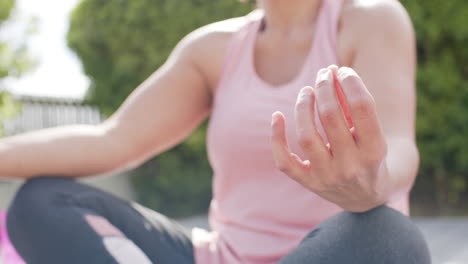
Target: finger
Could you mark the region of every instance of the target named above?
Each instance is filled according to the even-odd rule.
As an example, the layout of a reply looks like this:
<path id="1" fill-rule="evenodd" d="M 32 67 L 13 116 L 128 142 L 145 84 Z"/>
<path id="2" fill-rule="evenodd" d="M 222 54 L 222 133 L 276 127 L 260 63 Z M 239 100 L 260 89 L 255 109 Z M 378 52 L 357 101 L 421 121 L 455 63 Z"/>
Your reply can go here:
<path id="1" fill-rule="evenodd" d="M 328 69 L 332 71 L 332 74 L 336 75 L 337 71 L 338 73 L 339 67 L 335 65 L 331 65 L 327 67 Z"/>
<path id="2" fill-rule="evenodd" d="M 307 157 L 314 166 L 319 166 L 323 164 L 331 158 L 330 153 L 326 147 L 324 142 L 317 129 L 315 123 L 315 110 L 314 106 L 315 102 L 315 97 L 313 89 L 310 87 L 304 87 L 299 93 L 295 107 L 296 131 L 299 144 Z"/>
<path id="3" fill-rule="evenodd" d="M 332 71 L 333 79 L 336 95 L 340 105 L 342 111 L 345 117 L 345 119 L 349 129 L 351 129 L 354 125 L 352 121 L 352 120 L 349 108 L 347 101 L 337 77 L 339 68 L 335 65 L 331 65 L 327 68 Z"/>
<path id="4" fill-rule="evenodd" d="M 291 152 L 287 141 L 285 129 L 285 119 L 282 113 L 276 111 L 272 116 L 272 139 L 271 137 L 273 155 L 277 168 L 286 174 L 294 178 L 296 178 L 300 176 L 302 170 L 309 166 L 308 165 L 307 162 L 303 162 L 299 157 Z"/>
<path id="5" fill-rule="evenodd" d="M 337 77 L 347 101 L 355 129 L 354 134 L 355 139 L 358 146 L 363 146 L 363 144 L 367 144 L 370 146 L 377 146 L 385 141 L 378 117 L 375 102 L 372 96 L 357 73 L 351 68 L 344 67 L 339 69 Z"/>
<path id="6" fill-rule="evenodd" d="M 317 107 L 320 120 L 329 140 L 331 147 L 333 156 L 340 155 L 348 155 L 350 151 L 354 148 L 355 144 L 347 125 L 337 97 L 333 79 L 332 71 L 329 69 L 323 69 L 318 72 L 316 84 L 316 93 Z"/>

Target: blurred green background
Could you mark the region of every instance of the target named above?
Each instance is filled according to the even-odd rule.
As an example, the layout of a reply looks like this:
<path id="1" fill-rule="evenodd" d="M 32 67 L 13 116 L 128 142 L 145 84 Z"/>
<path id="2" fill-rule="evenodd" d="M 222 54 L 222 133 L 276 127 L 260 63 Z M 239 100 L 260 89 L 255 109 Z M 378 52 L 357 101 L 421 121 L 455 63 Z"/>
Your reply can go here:
<path id="1" fill-rule="evenodd" d="M 402 0 L 412 19 L 417 33 L 418 65 L 418 112 L 417 129 L 418 145 L 421 155 L 421 166 L 417 181 L 412 193 L 412 213 L 418 215 L 455 215 L 468 214 L 468 209 L 462 202 L 468 198 L 468 142 L 465 138 L 468 134 L 468 25 L 468 2 L 463 0 L 440 1 L 432 0 L 419 1 Z M 97 106 L 106 115 L 110 115 L 134 88 L 163 63 L 176 43 L 189 32 L 203 25 L 231 17 L 244 15 L 253 9 L 253 5 L 231 0 L 83 0 L 73 12 L 68 37 L 69 45 L 81 59 L 86 73 L 91 79 L 92 83 L 85 100 Z M 174 149 L 151 160 L 132 172 L 140 202 L 170 216 L 181 217 L 206 211 L 211 195 L 211 169 L 206 159 L 205 144 L 206 124 L 201 127 L 185 142 Z M 7 7 L 13 0 L 0 0 L 0 22 L 8 17 Z M 0 111 L 11 106 L 10 99 L 0 93 Z M 7 64 L 0 60 L 0 79 L 6 68 L 16 69 L 14 60 Z M 0 54 L 3 58 L 3 45 L 0 41 Z"/>
<path id="2" fill-rule="evenodd" d="M 0 84 L 4 78 L 13 76 L 18 77 L 25 73 L 33 67 L 34 63 L 29 56 L 24 42 L 16 43 L 14 45 L 0 37 Z M 12 96 L 8 93 L 2 90 L 2 86 L 0 85 L 0 136 L 2 136 L 3 124 L 2 119 L 13 117 L 19 110 L 19 105 L 13 101 Z M 0 28 L 8 20 L 15 5 L 15 0 L 0 0 Z"/>

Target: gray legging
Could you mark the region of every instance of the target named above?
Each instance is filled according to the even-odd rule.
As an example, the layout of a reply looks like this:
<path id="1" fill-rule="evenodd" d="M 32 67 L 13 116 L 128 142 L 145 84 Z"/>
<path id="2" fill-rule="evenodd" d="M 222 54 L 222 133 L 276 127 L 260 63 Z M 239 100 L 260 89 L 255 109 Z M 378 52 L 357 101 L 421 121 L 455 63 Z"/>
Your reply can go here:
<path id="1" fill-rule="evenodd" d="M 193 249 L 190 236 L 184 228 L 160 214 L 138 205 L 128 203 L 106 193 L 70 180 L 56 177 L 45 177 L 31 180 L 24 184 L 18 193 L 9 211 L 7 226 L 13 244 L 28 264 L 72 264 L 76 263 L 99 264 L 124 263 L 122 256 L 126 252 L 132 256 L 129 263 L 194 264 Z M 369 263 L 388 264 L 427 264 L 431 263 L 426 243 L 418 229 L 407 217 L 392 209 L 382 206 L 365 213 L 356 213 L 342 212 L 321 223 L 308 234 L 296 249 L 279 261 L 280 264 L 303 264 L 307 263 L 328 264 L 365 264 Z M 108 244 L 107 237 L 119 237 L 122 239 Z M 131 243 L 132 247 L 123 246 L 125 241 Z"/>

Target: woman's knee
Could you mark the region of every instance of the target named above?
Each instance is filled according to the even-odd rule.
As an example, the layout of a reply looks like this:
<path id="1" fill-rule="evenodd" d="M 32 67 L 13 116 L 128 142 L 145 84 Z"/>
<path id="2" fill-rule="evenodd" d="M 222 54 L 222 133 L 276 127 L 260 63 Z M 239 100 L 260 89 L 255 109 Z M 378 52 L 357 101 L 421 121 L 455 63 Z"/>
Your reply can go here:
<path id="1" fill-rule="evenodd" d="M 301 260 L 318 261 L 317 263 L 390 263 L 425 264 L 430 263 L 430 257 L 426 242 L 421 233 L 408 217 L 395 210 L 384 206 L 362 213 L 342 212 L 328 219 L 320 224 L 310 233 L 306 237 L 298 248 L 289 258 L 295 263 L 302 263 Z"/>
<path id="2" fill-rule="evenodd" d="M 416 238 L 424 241 L 423 237 L 416 225 L 410 220 L 410 218 L 395 210 L 386 206 L 381 206 L 363 213 L 359 213 L 343 212 L 331 218 L 322 224 L 327 225 L 329 221 L 331 225 L 341 226 L 346 228 L 345 234 L 347 234 L 353 237 L 359 234 L 362 236 L 369 238 L 370 241 L 379 240 L 384 240 L 388 241 L 394 239 L 394 241 L 400 239 Z"/>
<path id="3" fill-rule="evenodd" d="M 58 201 L 57 192 L 61 187 L 58 186 L 71 181 L 70 180 L 57 177 L 38 177 L 29 180 L 24 183 L 17 192 L 8 210 L 7 221 L 7 225 L 9 229 L 22 228 L 22 223 L 35 222 L 39 221 L 44 217 L 51 214 L 52 211 L 50 207 L 53 207 L 54 201 Z"/>
<path id="4" fill-rule="evenodd" d="M 430 263 L 430 257 L 426 242 L 422 234 L 415 224 L 408 217 L 393 209 L 386 206 L 381 206 L 364 213 L 356 213 L 344 212 L 330 220 L 337 222 L 332 224 L 343 227 L 347 230 L 342 233 L 347 234 L 342 238 L 349 243 L 354 245 L 355 250 L 364 249 L 368 249 L 363 251 L 378 258 L 382 256 L 380 263 L 405 263 Z"/>
<path id="5" fill-rule="evenodd" d="M 55 177 L 37 177 L 29 180 L 24 183 L 17 192 L 9 210 L 20 209 L 29 211 L 37 207 L 38 203 L 41 203 L 49 199 L 56 194 L 57 187 L 58 183 L 67 182 L 71 180 Z"/>

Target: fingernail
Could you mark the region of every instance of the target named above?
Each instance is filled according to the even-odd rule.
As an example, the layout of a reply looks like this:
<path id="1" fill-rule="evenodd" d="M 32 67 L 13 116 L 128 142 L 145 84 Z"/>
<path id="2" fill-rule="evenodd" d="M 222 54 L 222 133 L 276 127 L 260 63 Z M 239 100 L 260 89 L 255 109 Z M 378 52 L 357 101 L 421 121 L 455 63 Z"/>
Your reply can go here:
<path id="1" fill-rule="evenodd" d="M 341 67 L 343 68 L 340 68 L 337 74 L 337 76 L 338 80 L 342 80 L 348 76 L 355 75 L 357 75 L 355 71 L 351 68 L 345 67 Z"/>
<path id="2" fill-rule="evenodd" d="M 319 88 L 324 84 L 331 80 L 331 71 L 327 68 L 319 71 L 317 76 L 316 83 L 316 89 Z M 322 85 L 320 85 L 321 83 Z"/>
<path id="3" fill-rule="evenodd" d="M 301 93 L 308 95 L 312 94 L 313 92 L 313 88 L 309 86 L 306 86 L 302 88 Z"/>
<path id="4" fill-rule="evenodd" d="M 271 124 L 273 125 L 274 124 L 278 121 L 279 117 L 278 116 L 280 112 L 278 111 L 277 111 L 273 113 L 272 116 L 272 120 Z"/>
<path id="5" fill-rule="evenodd" d="M 339 67 L 337 65 L 333 64 L 329 66 L 328 65 L 328 69 L 332 70 L 330 71 L 335 71 L 335 72 L 339 70 Z"/>

